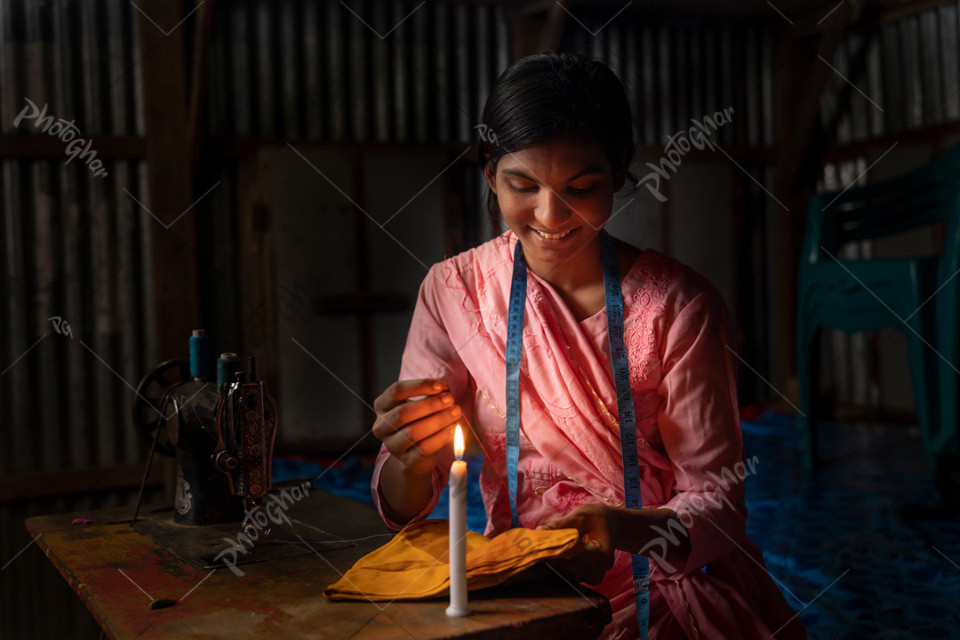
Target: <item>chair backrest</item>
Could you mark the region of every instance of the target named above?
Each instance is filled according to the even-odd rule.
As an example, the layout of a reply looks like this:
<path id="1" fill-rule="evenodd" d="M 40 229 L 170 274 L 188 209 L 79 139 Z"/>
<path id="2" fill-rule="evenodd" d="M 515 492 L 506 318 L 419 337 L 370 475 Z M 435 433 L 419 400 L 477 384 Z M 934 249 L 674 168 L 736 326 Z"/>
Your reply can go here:
<path id="1" fill-rule="evenodd" d="M 905 175 L 863 187 L 851 188 L 841 192 L 818 194 L 810 197 L 801 261 L 813 263 L 823 259 L 821 247 L 836 255 L 842 245 L 851 241 L 881 237 L 942 221 L 947 221 L 948 238 L 956 237 L 960 226 L 960 145 L 956 145 L 923 167 Z"/>

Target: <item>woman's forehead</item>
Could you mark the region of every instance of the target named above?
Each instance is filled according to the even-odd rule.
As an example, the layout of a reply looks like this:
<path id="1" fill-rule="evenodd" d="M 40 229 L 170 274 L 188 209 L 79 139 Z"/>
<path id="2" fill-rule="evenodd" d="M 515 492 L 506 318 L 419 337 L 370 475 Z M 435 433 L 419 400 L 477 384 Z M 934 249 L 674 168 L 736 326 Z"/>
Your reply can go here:
<path id="1" fill-rule="evenodd" d="M 574 174 L 597 173 L 610 171 L 609 164 L 597 142 L 580 138 L 563 138 L 542 143 L 535 144 L 505 155 L 500 159 L 498 166 L 501 170 L 511 173 L 524 173 L 524 167 L 541 171 L 553 171 Z"/>

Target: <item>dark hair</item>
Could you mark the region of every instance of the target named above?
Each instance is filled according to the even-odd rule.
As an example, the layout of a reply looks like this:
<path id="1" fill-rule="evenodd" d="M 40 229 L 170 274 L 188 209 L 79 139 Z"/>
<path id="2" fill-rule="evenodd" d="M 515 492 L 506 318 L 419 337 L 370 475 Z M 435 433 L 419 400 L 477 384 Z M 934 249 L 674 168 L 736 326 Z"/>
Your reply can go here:
<path id="1" fill-rule="evenodd" d="M 607 65 L 579 54 L 548 52 L 524 57 L 511 64 L 498 78 L 485 104 L 480 125 L 479 162 L 482 169 L 488 165 L 495 174 L 499 158 L 529 146 L 569 135 L 583 136 L 596 141 L 609 162 L 615 175 L 631 163 L 635 149 L 631 112 L 622 83 Z M 496 196 L 488 187 L 486 195 L 487 210 L 494 230 L 499 230 L 501 216 Z"/>

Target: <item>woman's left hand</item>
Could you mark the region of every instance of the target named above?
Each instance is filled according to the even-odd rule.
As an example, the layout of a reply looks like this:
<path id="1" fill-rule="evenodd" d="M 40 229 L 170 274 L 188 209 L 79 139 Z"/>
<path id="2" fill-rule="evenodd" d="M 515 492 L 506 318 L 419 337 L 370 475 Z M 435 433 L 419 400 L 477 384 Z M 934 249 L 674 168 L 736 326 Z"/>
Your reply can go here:
<path id="1" fill-rule="evenodd" d="M 551 529 L 576 528 L 580 534 L 580 540 L 570 557 L 551 561 L 550 564 L 562 574 L 576 581 L 592 585 L 599 584 L 613 565 L 617 523 L 615 510 L 607 506 L 599 504 L 589 504 L 579 506 L 565 516 L 542 525 L 538 528 Z"/>

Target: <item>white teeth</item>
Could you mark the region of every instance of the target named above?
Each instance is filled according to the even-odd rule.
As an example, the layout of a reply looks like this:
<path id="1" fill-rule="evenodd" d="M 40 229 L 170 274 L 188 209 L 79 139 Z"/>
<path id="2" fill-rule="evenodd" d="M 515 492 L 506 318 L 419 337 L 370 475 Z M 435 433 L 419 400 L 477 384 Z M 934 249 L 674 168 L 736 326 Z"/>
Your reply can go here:
<path id="1" fill-rule="evenodd" d="M 572 230 L 572 229 L 565 232 L 561 234 L 548 234 L 535 229 L 534 230 L 542 237 L 548 239 L 559 239 L 564 237 L 568 235 Z"/>

